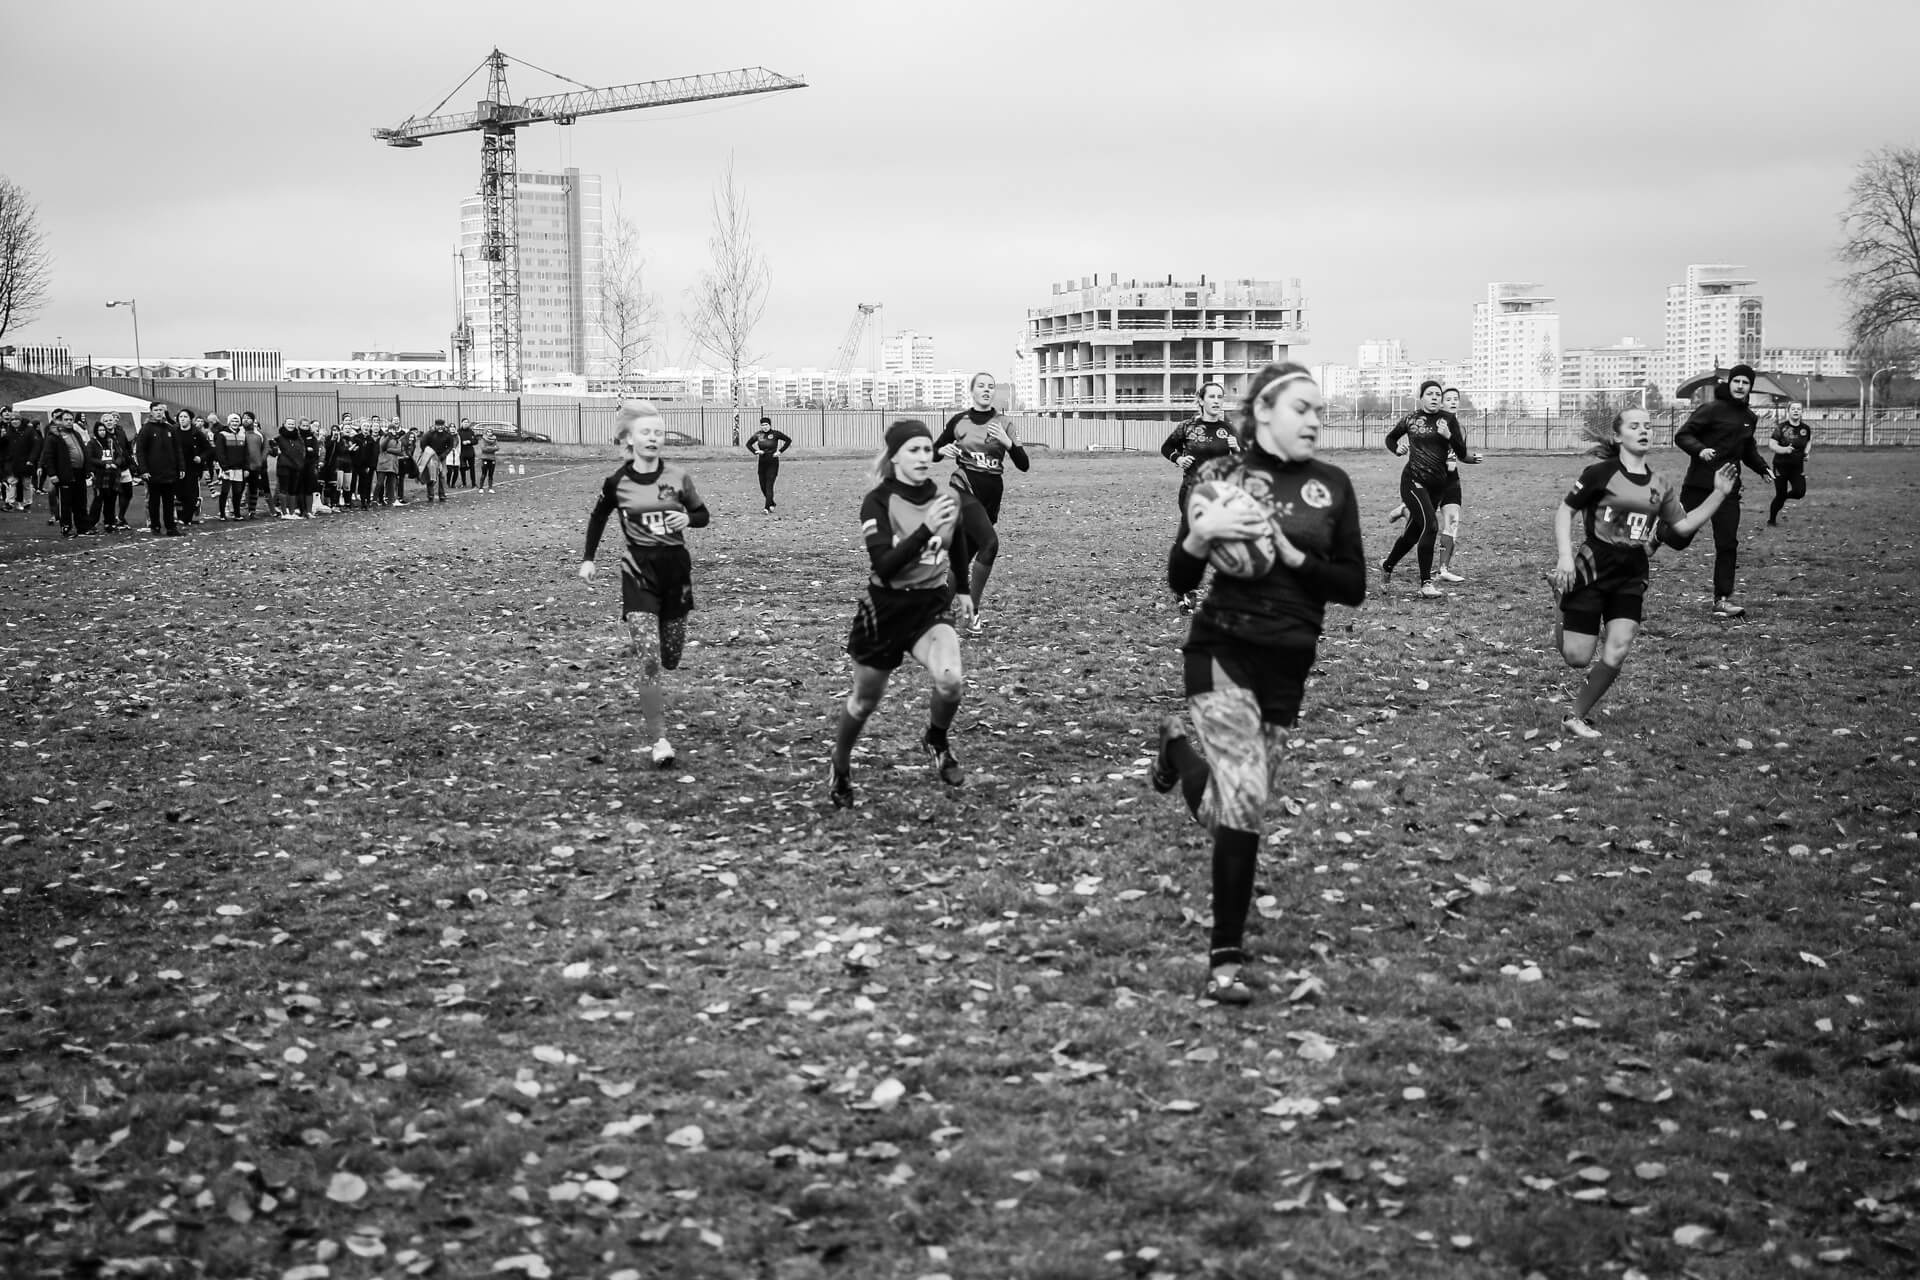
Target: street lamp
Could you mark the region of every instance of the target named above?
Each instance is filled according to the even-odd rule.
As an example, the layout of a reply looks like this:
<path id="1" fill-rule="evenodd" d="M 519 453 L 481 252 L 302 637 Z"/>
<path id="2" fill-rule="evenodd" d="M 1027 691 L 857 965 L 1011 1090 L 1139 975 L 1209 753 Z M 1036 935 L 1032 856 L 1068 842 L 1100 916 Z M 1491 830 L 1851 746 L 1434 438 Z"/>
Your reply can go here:
<path id="1" fill-rule="evenodd" d="M 137 382 L 142 376 L 143 364 L 141 355 L 137 308 L 137 300 L 133 299 L 108 301 L 105 305 L 109 309 L 121 306 L 130 308 L 132 315 L 134 335 L 136 350 L 136 370 L 135 377 Z"/>

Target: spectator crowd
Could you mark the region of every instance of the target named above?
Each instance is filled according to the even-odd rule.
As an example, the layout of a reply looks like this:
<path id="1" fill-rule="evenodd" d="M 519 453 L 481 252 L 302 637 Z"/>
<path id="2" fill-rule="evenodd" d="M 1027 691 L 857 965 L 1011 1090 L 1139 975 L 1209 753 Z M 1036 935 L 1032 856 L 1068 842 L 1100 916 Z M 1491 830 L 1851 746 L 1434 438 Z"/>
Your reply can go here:
<path id="1" fill-rule="evenodd" d="M 107 412 L 90 425 L 68 410 L 55 410 L 43 425 L 28 421 L 8 409 L 0 412 L 1 511 L 32 512 L 36 495 L 45 495 L 49 517 L 66 538 L 126 531 L 178 536 L 202 520 L 209 504 L 217 521 L 310 519 L 315 516 L 409 505 L 407 482 L 416 482 L 414 502 L 446 501 L 448 489 L 465 487 L 492 494 L 500 441 L 491 429 L 482 431 L 463 418 L 456 429 L 439 419 L 426 431 L 407 429 L 396 419 L 344 415 L 336 425 L 289 418 L 270 434 L 252 412 L 205 416 L 156 402 L 139 425 Z M 146 520 L 136 528 L 127 520 L 136 487 L 145 487 Z"/>

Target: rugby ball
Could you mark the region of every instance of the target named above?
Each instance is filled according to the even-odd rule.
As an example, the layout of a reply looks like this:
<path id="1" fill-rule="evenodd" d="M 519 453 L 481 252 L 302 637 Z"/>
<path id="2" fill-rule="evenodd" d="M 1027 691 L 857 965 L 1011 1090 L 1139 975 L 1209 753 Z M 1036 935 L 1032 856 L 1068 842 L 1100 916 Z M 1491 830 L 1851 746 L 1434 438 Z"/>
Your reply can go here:
<path id="1" fill-rule="evenodd" d="M 1219 573 L 1243 579 L 1258 579 L 1269 573 L 1278 559 L 1277 545 L 1270 517 L 1261 533 L 1255 538 L 1235 541 L 1217 540 L 1210 544 L 1209 561 Z M 1195 487 L 1189 497 L 1188 516 L 1190 523 L 1200 503 L 1214 504 L 1219 503 L 1241 504 L 1265 517 L 1265 509 L 1244 489 L 1225 481 L 1205 481 Z"/>

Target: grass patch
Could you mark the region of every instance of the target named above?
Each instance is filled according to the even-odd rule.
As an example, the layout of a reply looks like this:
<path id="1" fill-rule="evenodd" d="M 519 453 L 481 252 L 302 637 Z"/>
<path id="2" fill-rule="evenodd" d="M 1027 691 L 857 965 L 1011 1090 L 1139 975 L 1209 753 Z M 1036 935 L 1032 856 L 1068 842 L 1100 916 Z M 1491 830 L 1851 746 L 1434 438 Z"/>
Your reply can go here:
<path id="1" fill-rule="evenodd" d="M 1155 459 L 1052 457 L 1010 483 L 985 639 L 967 643 L 970 692 L 954 739 L 970 785 L 948 793 L 915 760 L 925 686 L 903 674 L 856 757 L 857 810 L 827 808 L 820 759 L 846 675 L 841 646 L 861 584 L 857 460 L 789 458 L 777 516 L 760 515 L 750 459 L 695 465 L 717 519 L 693 537 L 700 611 L 668 704 L 679 767 L 653 772 L 631 707 L 613 575 L 589 589 L 570 577 L 598 466 L 550 469 L 435 508 L 52 548 L 34 526 L 0 538 L 12 599 L 0 696 L 16 713 L 0 743 L 0 1273 L 490 1275 L 499 1261 L 560 1276 L 950 1276 L 1786 1275 L 1840 1256 L 1859 1274 L 1912 1275 L 1920 1044 L 1915 1002 L 1920 743 L 1912 654 L 1915 457 L 1829 454 L 1781 529 L 1747 528 L 1741 624 L 1706 618 L 1707 545 L 1658 560 L 1644 633 L 1588 744 L 1560 741 L 1556 725 L 1573 679 L 1545 648 L 1547 516 L 1576 461 L 1500 457 L 1470 474 L 1459 590 L 1434 604 L 1397 585 L 1356 611 L 1334 609 L 1264 856 L 1253 937 L 1270 989 L 1240 1014 L 1200 1005 L 1207 894 L 1205 838 L 1144 781 L 1153 723 L 1179 704 L 1179 622 L 1161 582 L 1175 474 Z M 1377 554 L 1397 463 L 1349 456 Z"/>

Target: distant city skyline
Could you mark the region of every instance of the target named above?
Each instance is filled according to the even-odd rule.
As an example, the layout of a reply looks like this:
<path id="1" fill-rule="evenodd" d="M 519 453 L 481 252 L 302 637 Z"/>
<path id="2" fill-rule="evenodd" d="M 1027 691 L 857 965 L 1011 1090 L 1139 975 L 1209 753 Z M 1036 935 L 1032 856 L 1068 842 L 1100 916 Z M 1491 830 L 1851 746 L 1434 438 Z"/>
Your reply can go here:
<path id="1" fill-rule="evenodd" d="M 769 365 L 829 366 L 857 301 L 884 302 L 888 329 L 939 334 L 942 364 L 1009 375 L 1023 318 L 1057 280 L 1095 270 L 1142 277 L 1301 279 L 1311 331 L 1292 353 L 1311 362 L 1342 360 L 1367 336 L 1395 335 L 1427 359 L 1470 357 L 1473 301 L 1490 281 L 1548 281 L 1569 348 L 1664 334 L 1663 292 L 1686 263 L 1740 263 L 1765 284 L 1767 345 L 1828 348 L 1846 341 L 1834 252 L 1854 166 L 1876 147 L 1909 141 L 1920 85 L 1888 64 L 1804 56 L 1810 37 L 1871 27 L 1877 49 L 1910 49 L 1920 35 L 1920 6 L 1622 0 L 1597 24 L 1533 6 L 1478 0 L 1445 8 L 1388 0 L 1359 23 L 1344 13 L 1249 12 L 1197 33 L 1159 4 L 982 4 L 908 13 L 876 0 L 798 6 L 726 1 L 634 19 L 627 5 L 563 0 L 535 14 L 502 0 L 398 6 L 343 0 L 318 27 L 296 12 L 216 0 L 182 11 L 129 0 L 16 8 L 0 103 L 17 122 L 0 168 L 34 197 L 53 258 L 52 301 L 37 321 L 0 342 L 66 344 L 79 353 L 130 349 L 131 315 L 104 302 L 138 297 L 143 346 L 154 352 L 270 348 L 317 359 L 360 349 L 443 349 L 453 324 L 448 211 L 477 188 L 479 148 L 470 134 L 397 151 L 368 132 L 434 108 L 491 47 L 601 86 L 755 64 L 809 79 L 804 91 L 530 128 L 520 136 L 521 169 L 603 174 L 606 210 L 633 218 L 667 319 L 652 363 L 689 364 L 682 298 L 706 265 L 711 191 L 731 155 L 774 281 L 755 345 Z M 219 67 L 222 90 L 157 124 L 139 86 L 163 67 Z M 563 87 L 516 66 L 517 98 Z M 116 91 L 74 92 L 73 53 L 85 48 L 88 80 Z M 975 89 L 959 100 L 931 87 L 963 80 Z"/>

